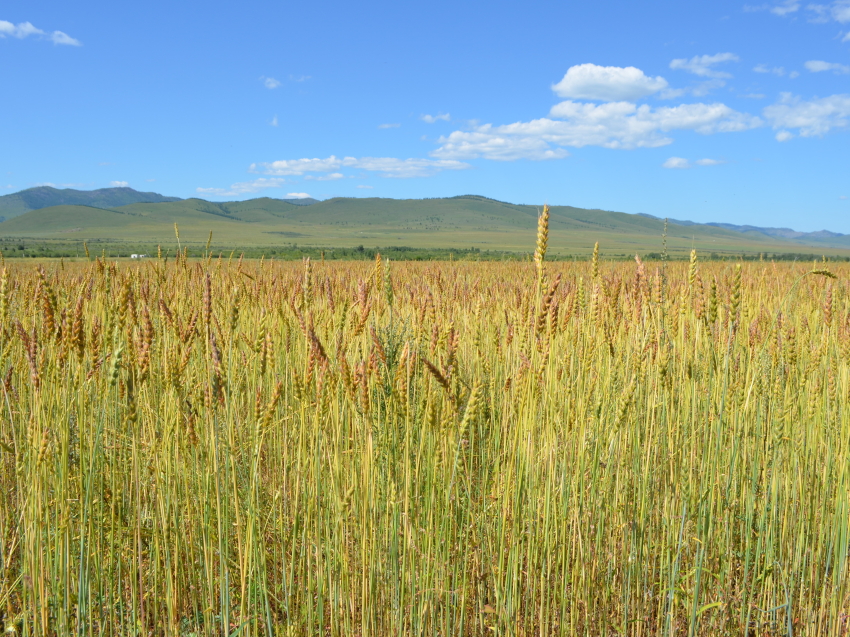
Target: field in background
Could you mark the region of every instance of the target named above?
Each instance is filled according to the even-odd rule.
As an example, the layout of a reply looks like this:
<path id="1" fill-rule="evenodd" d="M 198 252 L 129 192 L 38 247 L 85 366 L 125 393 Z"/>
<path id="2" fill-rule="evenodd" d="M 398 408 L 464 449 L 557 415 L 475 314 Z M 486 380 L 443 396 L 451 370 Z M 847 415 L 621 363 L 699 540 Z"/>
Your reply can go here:
<path id="1" fill-rule="evenodd" d="M 0 284 L 0 371 L 4 375 L 0 431 L 0 610 L 5 628 L 22 634 L 145 635 L 631 634 L 845 634 L 847 618 L 850 461 L 850 301 L 846 265 L 750 263 L 546 263 L 540 250 L 536 263 L 271 263 L 267 261 L 156 259 L 140 264 L 8 262 Z"/>

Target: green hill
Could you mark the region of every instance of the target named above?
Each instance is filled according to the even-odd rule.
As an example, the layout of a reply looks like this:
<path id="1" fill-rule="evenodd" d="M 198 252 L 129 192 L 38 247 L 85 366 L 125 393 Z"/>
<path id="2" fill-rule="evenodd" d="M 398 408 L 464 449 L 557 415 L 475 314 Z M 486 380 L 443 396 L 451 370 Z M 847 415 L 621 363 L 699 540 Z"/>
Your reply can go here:
<path id="1" fill-rule="evenodd" d="M 220 203 L 191 199 L 154 203 L 134 203 L 109 209 L 90 206 L 62 205 L 30 211 L 0 224 L 0 238 L 60 241 L 100 240 L 171 245 L 174 241 L 174 222 L 179 224 L 182 243 L 203 244 L 212 230 L 214 246 L 225 248 L 290 244 L 327 247 L 389 246 L 529 252 L 534 249 L 538 206 L 512 204 L 472 195 L 449 198 L 415 200 L 336 198 L 307 205 L 269 198 Z M 607 255 L 661 252 L 664 221 L 646 216 L 562 206 L 551 207 L 550 248 L 552 255 L 587 253 L 598 240 Z M 778 253 L 823 252 L 848 255 L 844 236 L 835 237 L 830 245 L 823 239 L 806 243 L 751 232 L 745 233 L 705 224 L 681 225 L 670 223 L 667 230 L 667 245 L 670 253 L 686 253 L 693 247 L 704 253 Z"/>
<path id="2" fill-rule="evenodd" d="M 149 203 L 169 202 L 178 201 L 180 198 L 163 196 L 153 192 L 140 192 L 128 187 L 107 188 L 89 191 L 70 189 L 59 189 L 48 186 L 40 186 L 0 197 L 0 217 L 7 220 L 30 211 L 56 206 L 71 205 L 91 206 L 101 208 L 112 208 L 140 202 Z"/>

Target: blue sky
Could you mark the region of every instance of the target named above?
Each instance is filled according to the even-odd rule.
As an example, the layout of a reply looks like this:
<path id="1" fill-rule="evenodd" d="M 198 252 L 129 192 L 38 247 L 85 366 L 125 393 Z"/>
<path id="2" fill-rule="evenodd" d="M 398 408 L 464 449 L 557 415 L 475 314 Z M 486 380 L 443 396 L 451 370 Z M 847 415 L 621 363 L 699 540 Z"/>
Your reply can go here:
<path id="1" fill-rule="evenodd" d="M 749 5 L 739 1 L 571 2 L 265 2 L 30 2 L 7 0 L 0 8 L 0 65 L 2 69 L 0 195 L 43 183 L 86 189 L 125 184 L 137 189 L 216 201 L 268 196 L 368 196 L 410 198 L 479 194 L 511 202 L 562 204 L 691 219 L 850 232 L 850 0 L 829 0 L 822 4 L 783 0 Z"/>

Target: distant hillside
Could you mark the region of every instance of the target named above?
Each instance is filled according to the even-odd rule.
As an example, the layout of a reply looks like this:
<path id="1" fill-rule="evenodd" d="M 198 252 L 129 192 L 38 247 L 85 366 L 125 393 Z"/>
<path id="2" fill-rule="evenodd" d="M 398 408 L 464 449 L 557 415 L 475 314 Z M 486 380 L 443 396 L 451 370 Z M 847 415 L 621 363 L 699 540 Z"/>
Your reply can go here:
<path id="1" fill-rule="evenodd" d="M 826 230 L 807 232 L 796 231 L 790 228 L 760 227 L 749 225 L 741 225 L 719 222 L 708 222 L 702 225 L 692 221 L 674 219 L 670 218 L 668 223 L 685 226 L 707 225 L 745 234 L 755 233 L 796 242 L 804 245 L 819 246 L 850 247 L 850 235 L 833 232 Z M 661 218 L 644 213 L 637 213 L 641 216 L 661 220 Z"/>
<path id="2" fill-rule="evenodd" d="M 168 197 L 152 192 L 140 192 L 128 187 L 107 188 L 89 191 L 70 189 L 59 189 L 47 186 L 39 186 L 8 195 L 0 196 L 0 221 L 10 219 L 30 211 L 54 206 L 71 205 L 90 206 L 100 208 L 112 208 L 137 203 L 156 203 L 180 201 L 175 197 Z"/>
<path id="3" fill-rule="evenodd" d="M 174 223 L 179 223 L 181 243 L 203 245 L 212 231 L 212 245 L 223 250 L 252 246 L 276 246 L 287 244 L 333 248 L 406 246 L 413 248 L 471 249 L 530 253 L 534 248 L 539 206 L 508 204 L 475 195 L 429 199 L 340 198 L 318 201 L 261 198 L 238 202 L 209 202 L 198 198 L 155 203 L 135 203 L 109 209 L 92 206 L 62 205 L 30 211 L 0 224 L 0 239 L 23 239 L 68 242 L 96 240 L 158 244 L 169 250 L 174 242 Z M 589 253 L 598 240 L 604 255 L 619 256 L 662 252 L 663 221 L 648 216 L 565 206 L 551 206 L 549 247 L 553 255 Z M 810 251 L 801 248 L 801 242 L 754 232 L 741 232 L 705 224 L 682 225 L 670 224 L 665 242 L 671 254 L 687 254 L 693 246 L 700 252 L 722 254 L 797 253 Z M 841 244 L 830 250 L 822 238 L 808 243 L 816 253 L 850 254 Z"/>

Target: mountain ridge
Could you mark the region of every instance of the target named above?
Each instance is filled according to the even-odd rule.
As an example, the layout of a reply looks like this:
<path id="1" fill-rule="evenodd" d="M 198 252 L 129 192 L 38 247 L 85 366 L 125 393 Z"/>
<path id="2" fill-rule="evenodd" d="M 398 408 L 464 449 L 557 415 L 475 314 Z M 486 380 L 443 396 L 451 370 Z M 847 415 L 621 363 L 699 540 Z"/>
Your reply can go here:
<path id="1" fill-rule="evenodd" d="M 704 225 L 717 227 L 741 233 L 754 232 L 769 236 L 787 239 L 802 239 L 806 238 L 817 239 L 828 239 L 840 237 L 850 236 L 850 235 L 824 230 L 809 232 L 797 231 L 790 228 L 780 227 L 762 227 L 750 225 L 741 225 L 722 222 L 708 222 L 702 223 L 685 220 L 680 220 L 671 218 L 667 218 L 667 222 L 683 226 Z M 659 217 L 646 213 L 636 213 L 639 215 L 658 220 L 664 220 L 664 218 Z"/>
<path id="2" fill-rule="evenodd" d="M 268 245 L 279 243 L 282 237 L 296 238 L 304 245 L 351 247 L 359 245 L 405 245 L 432 248 L 470 247 L 522 252 L 534 244 L 540 206 L 513 204 L 478 195 L 462 195 L 444 198 L 408 199 L 335 197 L 327 200 L 258 198 L 243 201 L 213 202 L 198 198 L 183 199 L 121 188 L 96 191 L 35 190 L 46 195 L 33 203 L 32 191 L 23 191 L 33 206 L 51 202 L 51 197 L 75 197 L 82 193 L 86 202 L 43 207 L 25 211 L 0 223 L 0 238 L 23 238 L 52 241 L 106 240 L 168 242 L 173 236 L 173 225 L 178 222 L 184 242 L 205 243 L 211 230 L 217 238 L 225 237 L 228 245 Z M 567 206 L 551 206 L 551 248 L 566 253 L 585 252 L 598 240 L 614 253 L 662 252 L 663 219 L 644 213 L 633 214 Z M 832 232 L 798 233 L 790 229 L 772 229 L 713 222 L 705 224 L 669 219 L 666 243 L 671 251 L 688 253 L 693 246 L 702 251 L 722 253 L 796 253 L 802 245 L 818 249 L 850 250 L 850 236 Z M 131 199 L 133 203 L 113 207 L 91 205 L 96 196 L 107 202 Z"/>

